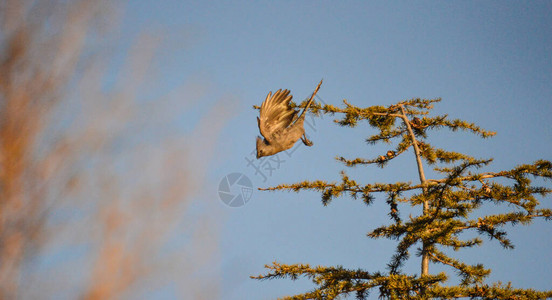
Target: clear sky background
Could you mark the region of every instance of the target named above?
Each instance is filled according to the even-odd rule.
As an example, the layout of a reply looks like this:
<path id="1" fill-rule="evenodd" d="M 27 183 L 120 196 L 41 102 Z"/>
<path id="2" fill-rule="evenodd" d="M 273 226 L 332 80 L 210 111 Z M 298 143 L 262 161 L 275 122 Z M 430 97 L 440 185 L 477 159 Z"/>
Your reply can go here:
<path id="1" fill-rule="evenodd" d="M 385 147 L 365 145 L 364 139 L 375 132 L 363 123 L 354 129 L 337 127 L 330 116 L 315 119 L 315 125 L 306 129 L 315 144 L 312 148 L 300 147 L 264 180 L 247 162 L 252 156 L 258 131 L 252 105 L 261 103 L 268 92 L 283 88 L 290 89 L 296 100 L 303 100 L 311 93 L 320 79 L 325 79 L 319 94 L 326 103 L 340 106 L 344 98 L 358 106 L 387 105 L 414 97 L 443 99 L 433 112 L 467 120 L 498 133 L 494 138 L 483 140 L 466 133 L 441 132 L 429 139 L 437 146 L 483 158 L 493 157 L 495 161 L 487 170 L 510 169 L 521 163 L 531 163 L 538 159 L 552 160 L 552 130 L 550 124 L 552 109 L 552 2 L 547 1 L 232 1 L 130 1 L 126 7 L 121 24 L 122 42 L 129 42 L 141 32 L 163 32 L 173 49 L 162 56 L 157 69 L 168 89 L 193 76 L 209 83 L 210 94 L 215 98 L 206 101 L 205 107 L 222 100 L 232 105 L 231 118 L 221 132 L 208 173 L 208 179 L 201 196 L 218 215 L 220 261 L 211 284 L 220 286 L 221 299 L 270 299 L 306 291 L 313 287 L 310 282 L 282 280 L 263 282 L 252 280 L 248 276 L 264 273 L 263 265 L 273 261 L 365 269 L 369 271 L 383 270 L 394 250 L 394 241 L 368 239 L 365 233 L 389 221 L 381 197 L 369 208 L 360 201 L 344 197 L 336 199 L 327 207 L 322 206 L 319 193 L 253 192 L 250 202 L 239 208 L 226 207 L 217 197 L 218 182 L 228 173 L 239 172 L 249 177 L 256 188 L 309 179 L 339 180 L 339 171 L 348 168 L 333 160 L 335 156 L 372 158 L 386 151 Z M 545 289 L 552 287 L 552 225 L 538 220 L 531 226 L 512 229 L 510 237 L 517 248 L 505 251 L 495 242 L 486 240 L 483 247 L 457 253 L 469 263 L 482 262 L 494 270 L 488 281 L 512 281 L 515 287 Z M 364 183 L 418 180 L 412 152 L 382 170 L 372 166 L 347 170 L 355 180 Z M 413 256 L 405 269 L 410 273 L 419 273 L 419 258 Z M 552 208 L 549 197 L 542 202 Z M 432 265 L 430 271 L 442 270 Z"/>

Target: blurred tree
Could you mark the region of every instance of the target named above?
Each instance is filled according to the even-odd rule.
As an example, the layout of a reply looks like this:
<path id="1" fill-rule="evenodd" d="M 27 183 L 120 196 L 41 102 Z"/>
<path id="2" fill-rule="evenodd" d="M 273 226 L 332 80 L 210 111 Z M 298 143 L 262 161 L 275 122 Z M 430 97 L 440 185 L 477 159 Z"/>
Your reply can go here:
<path id="1" fill-rule="evenodd" d="M 538 291 L 530 289 L 517 289 L 508 284 L 497 283 L 487 284 L 484 279 L 492 272 L 481 264 L 471 265 L 451 256 L 449 249 L 458 250 L 482 245 L 481 235 L 497 241 L 506 249 L 513 248 L 506 231 L 506 225 L 528 225 L 536 218 L 552 219 L 552 211 L 541 207 L 537 197 L 549 194 L 552 190 L 546 187 L 533 186 L 531 178 L 550 180 L 552 176 L 552 162 L 543 160 L 498 172 L 480 172 L 476 170 L 489 164 L 492 159 L 477 159 L 468 155 L 437 148 L 427 142 L 430 130 L 446 128 L 455 131 L 460 130 L 472 132 L 483 138 L 494 136 L 494 132 L 486 131 L 473 124 L 460 120 L 450 120 L 446 115 L 429 117 L 428 113 L 440 99 L 413 99 L 388 106 L 357 107 L 344 101 L 345 107 L 340 108 L 329 105 L 313 105 L 311 111 L 315 114 L 344 114 L 342 118 L 334 121 L 342 126 L 355 127 L 364 119 L 379 132 L 366 140 L 369 144 L 397 142 L 395 148 L 372 159 L 355 158 L 351 160 L 341 157 L 336 158 L 349 167 L 360 165 L 376 165 L 382 168 L 412 147 L 418 170 L 419 183 L 402 182 L 362 184 L 350 178 L 345 172 L 341 172 L 341 182 L 330 183 L 320 180 L 281 185 L 260 190 L 287 190 L 292 191 L 313 190 L 322 193 L 322 205 L 327 205 L 336 197 L 348 195 L 355 199 L 361 197 L 366 205 L 372 204 L 376 194 L 383 194 L 388 205 L 391 224 L 374 229 L 367 235 L 371 238 L 386 238 L 399 241 L 395 253 L 391 258 L 386 272 L 371 272 L 360 269 L 354 270 L 337 267 L 311 266 L 307 264 L 283 264 L 276 262 L 266 266 L 270 272 L 251 278 L 262 280 L 280 278 L 289 278 L 293 280 L 303 277 L 311 279 L 317 287 L 311 291 L 283 299 L 334 299 L 344 295 L 354 294 L 357 299 L 366 299 L 371 290 L 376 290 L 380 298 L 389 299 L 467 298 L 478 299 L 540 299 L 552 297 L 552 291 Z M 420 245 L 416 252 L 421 262 L 421 275 L 409 275 L 402 272 L 403 265 L 416 245 Z M 430 274 L 429 263 L 441 264 L 454 270 L 459 275 L 460 283 L 454 286 L 444 285 L 449 278 L 446 273 Z M 429 165 L 440 164 L 433 168 L 442 178 L 427 179 L 423 162 Z M 406 217 L 400 211 L 421 206 L 420 214 Z M 476 212 L 480 215 L 490 211 L 481 209 L 483 205 L 494 205 L 493 214 L 475 217 Z M 461 239 L 461 233 L 473 232 L 469 236 L 474 238 Z"/>
<path id="2" fill-rule="evenodd" d="M 86 1 L 72 7 L 73 11 L 55 17 L 45 11 L 52 8 L 46 5 L 45 1 L 35 6 L 32 15 L 30 1 L 2 1 L 1 5 L 0 60 L 0 254 L 0 297 L 4 299 L 14 298 L 18 287 L 22 262 L 43 235 L 44 215 L 56 195 L 72 188 L 71 173 L 60 165 L 62 159 L 70 160 L 66 141 L 62 140 L 46 145 L 41 140 L 40 136 L 46 127 L 54 109 L 62 101 L 60 96 L 74 72 L 76 63 L 83 46 L 83 33 L 89 25 L 93 12 L 85 7 Z M 57 173 L 57 187 L 62 189 L 48 189 L 47 185 L 54 173 Z M 40 154 L 37 148 L 42 143 Z M 39 154 L 43 159 L 36 159 Z M 54 197 L 45 197 L 49 194 Z"/>
<path id="3" fill-rule="evenodd" d="M 93 0 L 55 1 L 0 0 L 0 299 L 33 298 L 69 298 L 104 299 L 132 297 L 133 293 L 143 295 L 170 284 L 175 287 L 170 291 L 176 297 L 215 298 L 218 292 L 210 272 L 212 264 L 216 262 L 217 236 L 213 220 L 217 211 L 206 212 L 197 204 L 193 214 L 188 211 L 203 180 L 213 142 L 227 117 L 227 106 L 219 103 L 205 113 L 208 123 L 190 124 L 195 130 L 184 133 L 175 129 L 187 106 L 203 97 L 206 90 L 200 81 L 190 81 L 155 99 L 145 99 L 142 88 L 155 84 L 149 69 L 163 34 L 142 35 L 137 46 L 130 50 L 127 61 L 115 72 L 109 70 L 111 53 L 115 46 L 111 27 L 119 7 L 113 3 Z M 193 146 L 186 142 L 191 134 L 196 142 Z M 112 80 L 114 72 L 120 77 Z"/>

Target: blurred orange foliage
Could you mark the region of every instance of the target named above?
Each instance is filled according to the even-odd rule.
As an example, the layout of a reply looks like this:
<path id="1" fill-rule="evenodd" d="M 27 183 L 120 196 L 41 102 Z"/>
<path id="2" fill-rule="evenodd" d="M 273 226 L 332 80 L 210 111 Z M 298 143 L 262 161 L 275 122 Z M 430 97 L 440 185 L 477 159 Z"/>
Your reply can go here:
<path id="1" fill-rule="evenodd" d="M 227 117 L 219 103 L 202 117 L 214 122 L 202 122 L 190 133 L 180 135 L 174 124 L 185 112 L 186 107 L 205 97 L 206 90 L 200 81 L 186 83 L 156 100 L 141 100 L 141 88 L 152 79 L 148 71 L 161 40 L 144 34 L 128 54 L 128 59 L 113 88 L 107 89 L 103 85 L 109 64 L 107 50 L 109 26 L 117 15 L 109 12 L 120 8 L 106 2 L 93 0 L 53 1 L 1 0 L 0 5 L 0 191 L 0 298 L 5 299 L 68 295 L 72 298 L 103 299 L 132 297 L 133 293 L 147 293 L 164 286 L 173 286 L 177 295 L 208 299 L 217 298 L 216 281 L 211 276 L 216 265 L 217 249 L 216 211 L 206 211 L 196 196 L 204 179 L 213 143 Z M 198 143 L 188 143 L 193 137 Z"/>

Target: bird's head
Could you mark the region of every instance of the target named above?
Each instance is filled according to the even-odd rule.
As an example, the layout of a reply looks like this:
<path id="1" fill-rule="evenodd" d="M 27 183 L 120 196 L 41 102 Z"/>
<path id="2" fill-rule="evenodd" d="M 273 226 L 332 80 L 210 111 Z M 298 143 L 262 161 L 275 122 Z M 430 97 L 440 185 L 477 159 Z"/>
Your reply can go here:
<path id="1" fill-rule="evenodd" d="M 268 152 L 268 146 L 267 142 L 263 139 L 261 137 L 257 136 L 256 141 L 256 147 L 257 153 L 256 155 L 257 159 L 264 156 L 270 155 Z"/>

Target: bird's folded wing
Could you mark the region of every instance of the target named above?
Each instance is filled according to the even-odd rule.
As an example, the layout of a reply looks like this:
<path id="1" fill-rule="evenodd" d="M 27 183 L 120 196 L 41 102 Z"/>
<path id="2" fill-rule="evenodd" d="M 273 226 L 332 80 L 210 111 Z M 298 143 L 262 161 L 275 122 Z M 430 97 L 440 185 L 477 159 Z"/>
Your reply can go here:
<path id="1" fill-rule="evenodd" d="M 290 102 L 292 98 L 289 90 L 277 90 L 274 94 L 270 93 L 267 96 L 260 109 L 260 118 L 258 118 L 258 123 L 259 129 L 264 138 L 270 142 L 274 134 L 288 127 L 291 123 L 296 113 L 296 111 L 290 107 Z"/>

